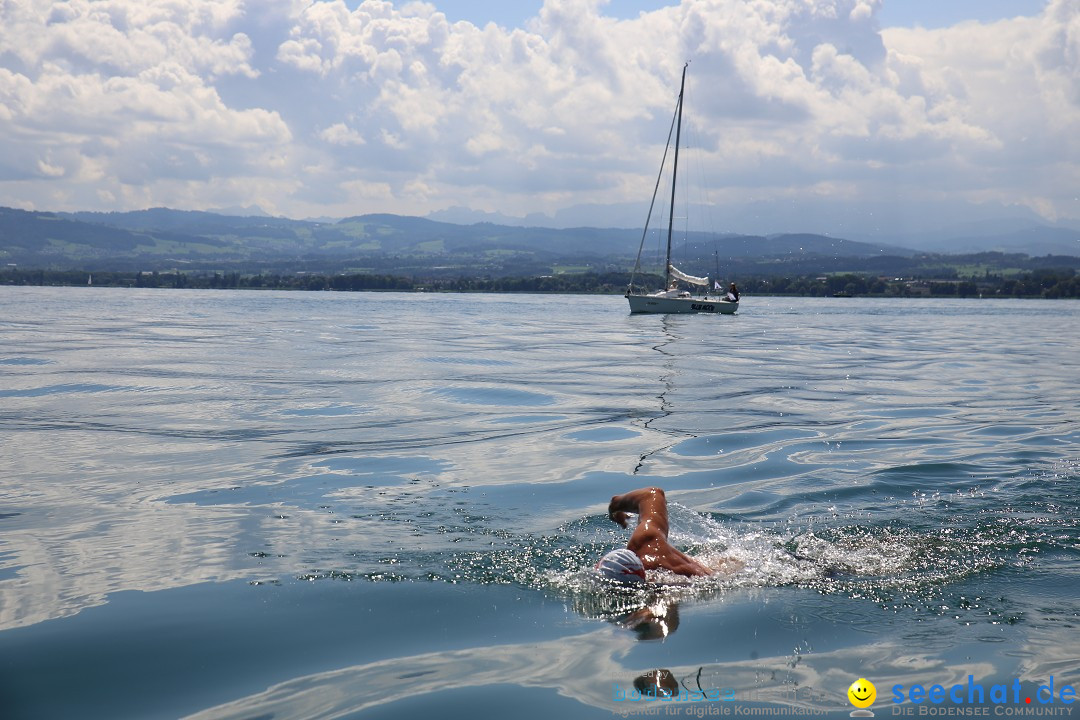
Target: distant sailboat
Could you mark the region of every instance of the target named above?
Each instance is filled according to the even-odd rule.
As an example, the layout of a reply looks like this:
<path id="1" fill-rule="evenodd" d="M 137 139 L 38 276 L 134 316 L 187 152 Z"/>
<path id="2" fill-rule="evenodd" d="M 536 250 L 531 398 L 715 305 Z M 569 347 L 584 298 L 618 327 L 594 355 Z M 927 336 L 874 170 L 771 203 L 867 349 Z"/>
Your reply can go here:
<path id="1" fill-rule="evenodd" d="M 664 288 L 654 293 L 635 292 L 634 281 L 640 267 L 641 255 L 660 183 L 658 178 L 632 277 L 626 293 L 631 313 L 704 313 L 733 314 L 738 308 L 738 302 L 721 299 L 693 298 L 689 291 L 679 290 L 678 281 L 707 289 L 709 285 L 708 278 L 693 276 L 679 270 L 671 263 L 671 251 L 676 193 L 678 164 L 686 70 L 684 65 L 674 121 L 675 140 L 672 170 L 671 195 L 667 239 Z M 661 165 L 661 175 L 667 155 L 666 149 Z M 670 147 L 670 131 L 668 142 Z"/>
<path id="2" fill-rule="evenodd" d="M 93 284 L 92 281 L 92 274 L 89 274 L 88 277 L 88 283 L 87 281 L 88 286 L 91 286 Z"/>

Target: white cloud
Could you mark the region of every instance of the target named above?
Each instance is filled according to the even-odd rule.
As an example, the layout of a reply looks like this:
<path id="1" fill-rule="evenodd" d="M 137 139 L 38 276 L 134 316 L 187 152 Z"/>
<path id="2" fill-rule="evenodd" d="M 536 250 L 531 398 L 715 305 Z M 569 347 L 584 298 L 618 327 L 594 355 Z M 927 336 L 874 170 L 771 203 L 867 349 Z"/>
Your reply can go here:
<path id="1" fill-rule="evenodd" d="M 343 215 L 390 209 L 418 214 L 453 205 L 507 213 L 552 212 L 567 204 L 640 202 L 652 183 L 683 60 L 691 59 L 687 130 L 702 148 L 722 203 L 800 197 L 934 199 L 1022 204 L 1047 217 L 1080 213 L 1074 196 L 1080 169 L 1080 6 L 1070 0 L 1053 0 L 1039 17 L 939 29 L 878 29 L 879 0 L 689 0 L 626 21 L 607 17 L 601 0 L 548 0 L 526 29 L 449 22 L 434 2 L 393 3 L 375 0 L 349 6 L 342 0 L 167 0 L 4 1 L 0 11 L 0 204 L 52 209 L 257 204 L 289 215 Z"/>
<path id="2" fill-rule="evenodd" d="M 360 133 L 355 130 L 350 128 L 344 123 L 338 122 L 324 130 L 318 135 L 321 139 L 333 145 L 350 146 L 365 145 L 366 141 Z"/>
<path id="3" fill-rule="evenodd" d="M 1018 202 L 1049 218 L 1078 211 L 1070 187 L 1076 188 L 1080 173 L 1080 6 L 1069 0 L 1053 0 L 1040 17 L 1017 19 L 990 24 L 966 23 L 944 30 L 889 30 L 884 35 L 898 56 L 918 58 L 921 82 L 926 89 L 932 112 L 940 124 L 958 128 L 957 136 L 973 142 L 954 146 L 955 163 L 950 169 L 951 181 L 961 183 L 956 189 L 985 201 Z M 961 174 L 961 163 L 971 171 Z"/>
<path id="4" fill-rule="evenodd" d="M 192 202 L 199 204 L 211 199 L 215 190 L 237 178 L 274 172 L 276 155 L 287 154 L 292 133 L 275 109 L 228 107 L 214 85 L 221 77 L 234 76 L 256 81 L 259 75 L 249 63 L 255 51 L 249 36 L 232 28 L 243 23 L 242 2 L 145 2 L 73 0 L 69 2 L 5 2 L 0 9 L 0 47 L 11 50 L 0 58 L 0 102 L 0 182 L 0 201 L 51 208 L 58 202 L 67 207 L 98 207 L 109 198 L 114 206 Z"/>

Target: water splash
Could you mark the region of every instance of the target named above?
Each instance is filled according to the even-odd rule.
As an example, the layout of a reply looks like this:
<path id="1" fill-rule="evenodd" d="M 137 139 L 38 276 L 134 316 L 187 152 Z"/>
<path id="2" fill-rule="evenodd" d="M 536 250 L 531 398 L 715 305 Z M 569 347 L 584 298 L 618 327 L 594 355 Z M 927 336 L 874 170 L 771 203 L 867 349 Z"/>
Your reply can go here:
<path id="1" fill-rule="evenodd" d="M 670 503 L 671 540 L 709 566 L 724 569 L 711 577 L 687 578 L 664 571 L 650 571 L 650 584 L 631 588 L 614 586 L 593 573 L 592 565 L 608 550 L 625 545 L 628 535 L 599 514 L 577 518 L 548 533 L 518 533 L 498 525 L 498 519 L 453 508 L 443 513 L 429 510 L 409 523 L 421 538 L 436 535 L 441 541 L 429 549 L 399 549 L 386 552 L 352 551 L 347 554 L 356 567 L 313 570 L 302 575 L 301 579 L 436 582 L 479 584 L 513 584 L 552 593 L 580 614 L 640 627 L 638 612 L 650 608 L 652 620 L 683 602 L 708 599 L 747 588 L 795 587 L 868 601 L 889 612 L 923 612 L 964 622 L 1019 623 L 1025 615 L 1006 596 L 969 592 L 964 582 L 980 575 L 1028 567 L 1034 558 L 1051 550 L 1077 552 L 1075 515 L 1064 515 L 1050 499 L 1043 514 L 985 502 L 951 524 L 942 523 L 937 510 L 922 503 L 925 517 L 913 514 L 909 522 L 874 523 L 865 519 L 831 524 L 801 520 L 775 524 L 738 522 Z M 645 634 L 661 632 L 647 622 Z"/>

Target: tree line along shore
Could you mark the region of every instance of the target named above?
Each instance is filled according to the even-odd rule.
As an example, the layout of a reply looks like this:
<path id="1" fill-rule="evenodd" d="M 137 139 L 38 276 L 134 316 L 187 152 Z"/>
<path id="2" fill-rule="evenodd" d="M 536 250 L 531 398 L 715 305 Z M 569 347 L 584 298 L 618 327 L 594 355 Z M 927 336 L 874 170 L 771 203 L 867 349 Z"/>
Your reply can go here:
<path id="1" fill-rule="evenodd" d="M 326 291 L 387 291 L 622 294 L 630 283 L 630 272 L 590 272 L 522 277 L 438 278 L 366 273 L 323 274 L 319 273 L 270 273 L 150 271 L 100 271 L 23 269 L 10 267 L 0 272 L 0 285 L 31 286 L 74 286 L 199 289 L 252 289 Z M 1072 268 L 1035 270 L 1006 276 L 988 272 L 977 278 L 884 277 L 853 273 L 808 276 L 727 278 L 720 281 L 724 287 L 733 280 L 745 294 L 822 297 L 837 296 L 914 297 L 1080 298 L 1080 276 Z M 660 287 L 664 281 L 657 275 L 639 275 L 634 280 L 638 287 Z"/>

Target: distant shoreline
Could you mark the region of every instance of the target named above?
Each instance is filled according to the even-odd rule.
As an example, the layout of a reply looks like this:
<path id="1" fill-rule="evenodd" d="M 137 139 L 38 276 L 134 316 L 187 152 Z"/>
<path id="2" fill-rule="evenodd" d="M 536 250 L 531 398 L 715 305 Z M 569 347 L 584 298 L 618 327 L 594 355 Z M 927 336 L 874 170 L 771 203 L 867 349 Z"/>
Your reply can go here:
<path id="1" fill-rule="evenodd" d="M 397 276 L 296 274 L 292 275 L 265 275 L 107 272 L 31 270 L 0 271 L 0 286 L 21 287 L 222 290 L 317 292 L 394 292 L 424 294 L 526 294 L 623 296 L 629 273 L 565 275 L 524 278 L 469 278 L 416 280 Z M 1080 298 L 1080 276 L 1064 273 L 1064 278 L 1044 273 L 1039 278 L 1034 273 L 1016 278 L 998 278 L 994 284 L 945 279 L 899 278 L 887 282 L 849 274 L 831 277 L 763 278 L 750 278 L 739 281 L 743 296 L 749 297 L 790 297 L 902 299 L 1075 299 Z M 855 281 L 875 284 L 876 292 L 850 290 Z M 769 290 L 785 281 L 794 291 L 780 292 Z M 641 283 L 640 276 L 636 286 L 659 286 L 659 282 Z"/>

